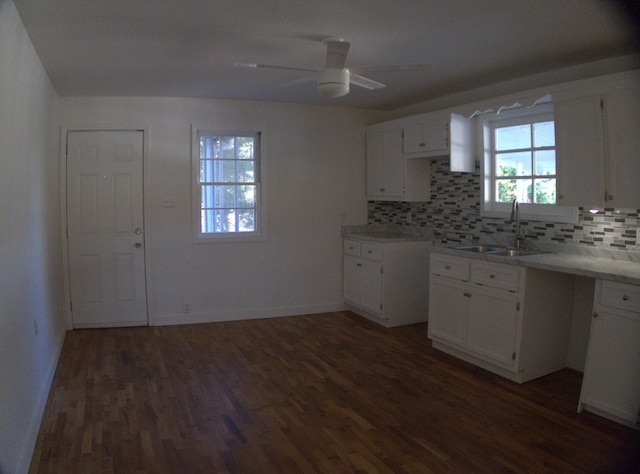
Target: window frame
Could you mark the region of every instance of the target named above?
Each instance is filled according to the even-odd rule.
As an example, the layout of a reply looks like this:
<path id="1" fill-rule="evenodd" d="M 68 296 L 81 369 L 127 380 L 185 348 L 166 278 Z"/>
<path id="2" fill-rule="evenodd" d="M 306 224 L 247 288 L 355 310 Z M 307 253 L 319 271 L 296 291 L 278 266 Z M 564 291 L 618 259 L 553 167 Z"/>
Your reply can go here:
<path id="1" fill-rule="evenodd" d="M 478 118 L 478 131 L 479 143 L 482 150 L 481 173 L 481 193 L 480 198 L 481 216 L 486 217 L 509 218 L 511 213 L 512 204 L 495 201 L 496 192 L 495 190 L 497 179 L 495 175 L 494 130 L 498 126 L 505 126 L 530 123 L 537 121 L 553 121 L 555 125 L 552 103 L 546 103 L 527 108 L 519 107 L 496 113 L 486 114 Z M 547 204 L 527 203 L 521 202 L 520 207 L 521 218 L 526 219 L 546 221 L 574 223 L 578 221 L 578 207 L 562 206 L 555 204 Z M 556 194 L 558 179 L 557 142 L 554 148 L 556 155 Z"/>
<path id="2" fill-rule="evenodd" d="M 264 149 L 265 135 L 264 131 L 256 129 L 252 130 L 222 129 L 215 127 L 197 127 L 192 125 L 192 148 L 191 152 L 192 182 L 192 194 L 191 198 L 192 216 L 192 235 L 194 243 L 242 242 L 261 241 L 266 240 L 266 221 L 264 213 L 265 205 L 264 176 Z M 249 184 L 255 185 L 255 230 L 244 232 L 202 232 L 202 215 L 201 198 L 203 185 L 200 181 L 200 136 L 245 137 L 254 136 L 254 166 L 255 180 Z M 231 183 L 231 185 L 239 186 L 245 183 Z"/>

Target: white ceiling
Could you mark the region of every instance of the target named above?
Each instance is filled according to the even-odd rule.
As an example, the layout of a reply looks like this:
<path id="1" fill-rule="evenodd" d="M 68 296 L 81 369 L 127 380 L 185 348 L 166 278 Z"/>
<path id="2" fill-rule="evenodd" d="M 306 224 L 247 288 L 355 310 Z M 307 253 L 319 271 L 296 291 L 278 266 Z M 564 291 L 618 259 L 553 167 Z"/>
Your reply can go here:
<path id="1" fill-rule="evenodd" d="M 390 110 L 425 100 L 556 69 L 639 52 L 633 15 L 611 0 L 107 0 L 14 0 L 26 29 L 59 96 L 159 96 L 249 99 L 337 105 Z M 366 90 L 353 85 L 348 96 L 332 99 L 318 96 L 314 82 L 282 85 L 306 76 L 303 72 L 233 67 L 236 62 L 260 63 L 318 69 L 324 64 L 325 48 L 320 40 L 326 36 L 338 36 L 352 42 L 346 66 L 383 65 L 407 63 L 433 63 L 433 68 L 428 72 L 377 73 L 368 76 L 387 85 L 386 89 Z"/>

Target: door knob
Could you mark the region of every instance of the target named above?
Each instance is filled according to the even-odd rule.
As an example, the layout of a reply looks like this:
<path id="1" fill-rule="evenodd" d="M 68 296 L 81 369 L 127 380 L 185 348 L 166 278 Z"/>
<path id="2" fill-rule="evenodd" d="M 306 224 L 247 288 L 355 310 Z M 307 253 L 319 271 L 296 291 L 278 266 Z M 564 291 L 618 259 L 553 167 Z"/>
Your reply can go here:
<path id="1" fill-rule="evenodd" d="M 140 248 L 142 247 L 142 243 L 141 242 L 137 242 L 134 244 L 135 248 Z"/>
<path id="2" fill-rule="evenodd" d="M 142 233 L 142 229 L 140 228 L 136 228 L 134 231 L 134 232 L 136 235 L 140 235 Z"/>

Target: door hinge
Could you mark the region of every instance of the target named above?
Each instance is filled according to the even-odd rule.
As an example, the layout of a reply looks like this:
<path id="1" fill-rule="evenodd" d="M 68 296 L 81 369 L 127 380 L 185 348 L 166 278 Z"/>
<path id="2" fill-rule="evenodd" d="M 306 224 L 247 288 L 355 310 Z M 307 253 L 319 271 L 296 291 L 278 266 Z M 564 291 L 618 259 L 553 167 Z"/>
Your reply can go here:
<path id="1" fill-rule="evenodd" d="M 514 360 L 515 362 L 516 358 L 516 352 L 513 352 L 512 355 L 512 360 Z"/>
<path id="2" fill-rule="evenodd" d="M 70 301 L 70 312 L 73 312 L 72 301 Z"/>
<path id="3" fill-rule="evenodd" d="M 520 309 L 520 302 L 517 302 L 516 305 L 516 311 L 518 311 L 519 313 Z"/>
<path id="4" fill-rule="evenodd" d="M 379 306 L 379 307 L 382 312 L 383 308 L 383 306 L 382 302 Z"/>
<path id="5" fill-rule="evenodd" d="M 383 274 L 383 268 L 381 265 L 380 269 L 380 273 Z"/>
<path id="6" fill-rule="evenodd" d="M 604 100 L 602 99 L 600 99 L 600 107 L 603 111 L 604 107 Z"/>

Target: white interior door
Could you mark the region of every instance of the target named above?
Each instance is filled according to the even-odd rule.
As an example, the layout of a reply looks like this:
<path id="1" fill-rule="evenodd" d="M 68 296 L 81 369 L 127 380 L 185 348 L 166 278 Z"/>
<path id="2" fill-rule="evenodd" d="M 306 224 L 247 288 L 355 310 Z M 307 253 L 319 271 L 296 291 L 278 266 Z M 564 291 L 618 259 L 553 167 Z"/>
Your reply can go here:
<path id="1" fill-rule="evenodd" d="M 144 137 L 142 131 L 70 131 L 67 135 L 67 222 L 70 290 L 73 324 L 74 328 L 148 325 L 145 277 L 143 210 L 143 155 Z"/>

